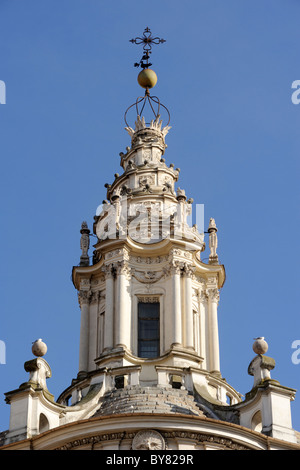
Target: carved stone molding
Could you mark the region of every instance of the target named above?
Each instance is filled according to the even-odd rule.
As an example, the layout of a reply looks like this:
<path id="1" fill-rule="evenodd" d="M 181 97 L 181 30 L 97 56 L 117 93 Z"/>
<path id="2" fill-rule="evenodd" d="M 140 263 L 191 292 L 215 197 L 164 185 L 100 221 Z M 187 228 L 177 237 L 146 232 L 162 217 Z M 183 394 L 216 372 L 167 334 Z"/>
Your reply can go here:
<path id="1" fill-rule="evenodd" d="M 164 276 L 164 272 L 146 271 L 140 271 L 132 269 L 131 270 L 132 276 L 137 280 L 142 283 L 150 284 L 158 281 Z"/>
<path id="2" fill-rule="evenodd" d="M 170 431 L 158 433 L 164 440 L 171 439 L 187 439 L 195 442 L 195 444 L 212 445 L 223 448 L 233 450 L 251 450 L 251 447 L 234 441 L 234 439 L 223 437 L 219 435 L 212 435 L 199 432 L 183 431 L 177 430 L 179 431 Z M 53 450 L 70 450 L 77 447 L 86 446 L 90 446 L 90 450 L 93 450 L 94 445 L 104 442 L 112 441 L 131 440 L 133 442 L 137 435 L 145 434 L 147 437 L 150 430 L 143 430 L 136 432 L 118 432 L 106 433 L 75 439 L 56 448 Z M 165 443 L 165 449 L 168 448 L 166 441 Z M 159 440 L 158 443 L 163 442 Z"/>
<path id="3" fill-rule="evenodd" d="M 122 250 L 121 249 L 117 249 L 115 250 L 114 250 L 106 254 L 105 259 L 108 259 L 120 254 L 122 254 Z"/>
<path id="4" fill-rule="evenodd" d="M 217 278 L 215 277 L 208 277 L 207 280 L 207 284 L 209 288 L 216 288 L 217 286 Z"/>
<path id="5" fill-rule="evenodd" d="M 134 256 L 131 257 L 132 262 L 140 263 L 153 264 L 158 264 L 163 262 L 164 261 L 168 260 L 168 255 L 163 256 L 159 255 L 161 256 L 150 257 Z"/>
<path id="6" fill-rule="evenodd" d="M 188 259 L 192 259 L 192 254 L 188 252 L 177 248 L 174 248 L 170 250 L 170 256 L 171 258 L 175 255 L 183 257 Z"/>
<path id="7" fill-rule="evenodd" d="M 233 450 L 249 450 L 252 448 L 245 445 L 236 442 L 232 439 L 228 438 L 223 438 L 225 437 L 215 435 L 211 435 L 203 433 L 184 431 L 173 431 L 169 432 L 162 432 L 163 437 L 166 439 L 171 438 L 180 439 L 188 439 L 193 440 L 200 443 L 215 444 L 219 446 Z"/>
<path id="8" fill-rule="evenodd" d="M 54 449 L 55 450 L 69 450 L 73 448 L 82 446 L 91 445 L 91 447 L 100 442 L 102 442 L 114 440 L 120 440 L 124 438 L 125 434 L 125 432 L 121 432 L 117 433 L 108 433 L 92 436 L 76 439 Z"/>
<path id="9" fill-rule="evenodd" d="M 80 284 L 80 288 L 83 288 L 83 290 L 85 289 L 89 289 L 90 287 L 90 279 L 81 279 Z"/>
<path id="10" fill-rule="evenodd" d="M 159 303 L 159 296 L 155 295 L 157 296 L 152 295 L 150 296 L 146 296 L 138 295 L 138 302 L 141 303 Z"/>
<path id="11" fill-rule="evenodd" d="M 143 187 L 147 185 L 155 185 L 155 175 L 151 174 L 145 174 L 147 175 L 142 175 L 140 176 L 138 181 L 139 185 L 139 187 Z"/>

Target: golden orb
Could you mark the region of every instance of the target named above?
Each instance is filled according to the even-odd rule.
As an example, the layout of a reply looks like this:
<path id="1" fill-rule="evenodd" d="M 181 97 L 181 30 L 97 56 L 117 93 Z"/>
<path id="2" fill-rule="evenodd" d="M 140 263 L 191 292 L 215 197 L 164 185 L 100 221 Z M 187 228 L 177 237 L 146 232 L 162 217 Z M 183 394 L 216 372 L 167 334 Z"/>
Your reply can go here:
<path id="1" fill-rule="evenodd" d="M 139 74 L 137 79 L 140 86 L 144 88 L 152 88 L 156 85 L 157 81 L 157 76 L 155 72 L 153 70 L 149 69 L 143 69 Z"/>

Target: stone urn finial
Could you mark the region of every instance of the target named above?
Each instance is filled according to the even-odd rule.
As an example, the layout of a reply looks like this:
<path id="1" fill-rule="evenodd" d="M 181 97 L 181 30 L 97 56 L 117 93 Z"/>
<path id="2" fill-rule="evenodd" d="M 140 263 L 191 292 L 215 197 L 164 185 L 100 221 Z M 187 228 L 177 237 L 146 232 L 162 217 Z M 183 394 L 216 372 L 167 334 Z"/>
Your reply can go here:
<path id="1" fill-rule="evenodd" d="M 41 340 L 43 339 L 37 339 L 32 345 L 32 353 L 37 357 L 41 357 L 45 355 L 47 351 L 47 345 Z"/>
<path id="2" fill-rule="evenodd" d="M 268 345 L 264 338 L 265 337 L 256 337 L 258 338 L 254 338 L 253 349 L 253 350 L 256 354 L 261 355 L 266 353 L 268 349 Z"/>

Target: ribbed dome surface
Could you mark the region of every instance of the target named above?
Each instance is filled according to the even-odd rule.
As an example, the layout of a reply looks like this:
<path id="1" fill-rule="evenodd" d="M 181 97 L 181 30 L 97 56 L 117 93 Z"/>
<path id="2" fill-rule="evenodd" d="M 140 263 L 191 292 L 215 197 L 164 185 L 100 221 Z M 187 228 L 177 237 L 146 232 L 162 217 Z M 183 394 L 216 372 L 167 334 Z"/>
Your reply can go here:
<path id="1" fill-rule="evenodd" d="M 156 387 L 126 386 L 125 388 L 119 389 L 115 389 L 103 395 L 100 409 L 97 411 L 96 416 L 103 415 L 107 415 L 125 413 L 139 413 L 143 412 L 148 413 L 176 413 L 200 416 L 204 416 L 203 412 L 198 407 L 193 396 L 189 394 L 187 390 L 178 389 L 163 387 Z"/>

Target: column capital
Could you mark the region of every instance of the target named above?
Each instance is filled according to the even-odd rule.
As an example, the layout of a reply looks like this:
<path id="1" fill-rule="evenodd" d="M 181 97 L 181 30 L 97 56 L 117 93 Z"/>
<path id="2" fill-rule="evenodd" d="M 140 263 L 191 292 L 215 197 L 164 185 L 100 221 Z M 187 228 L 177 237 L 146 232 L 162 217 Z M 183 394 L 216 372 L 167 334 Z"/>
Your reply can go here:
<path id="1" fill-rule="evenodd" d="M 183 265 L 182 262 L 181 262 L 177 260 L 172 260 L 169 265 L 169 272 L 172 274 L 181 274 L 182 269 Z"/>
<path id="2" fill-rule="evenodd" d="M 195 271 L 195 267 L 193 265 L 185 263 L 183 268 L 183 272 L 186 277 L 191 278 L 193 277 Z"/>
<path id="3" fill-rule="evenodd" d="M 102 266 L 101 271 L 104 273 L 105 279 L 110 279 L 114 278 L 114 268 L 113 263 L 111 263 Z"/>
<path id="4" fill-rule="evenodd" d="M 218 303 L 219 301 L 220 295 L 218 289 L 214 287 L 210 288 L 208 288 L 206 289 L 206 293 L 208 297 L 208 299 L 214 302 Z"/>
<path id="5" fill-rule="evenodd" d="M 91 290 L 79 290 L 78 293 L 78 298 L 80 306 L 84 304 L 89 304 L 92 293 Z"/>
<path id="6" fill-rule="evenodd" d="M 200 302 L 205 303 L 203 302 L 207 302 L 208 298 L 208 294 L 207 294 L 206 290 L 201 289 L 199 292 L 199 298 Z"/>
<path id="7" fill-rule="evenodd" d="M 99 299 L 100 301 L 101 295 L 101 291 L 93 291 L 95 292 L 91 292 L 90 299 L 90 304 L 93 304 L 98 303 Z"/>
<path id="8" fill-rule="evenodd" d="M 114 267 L 116 270 L 117 275 L 125 275 L 127 279 L 128 277 L 129 279 L 131 272 L 131 270 L 129 266 L 127 261 L 123 260 L 122 261 L 118 261 L 114 266 Z"/>

